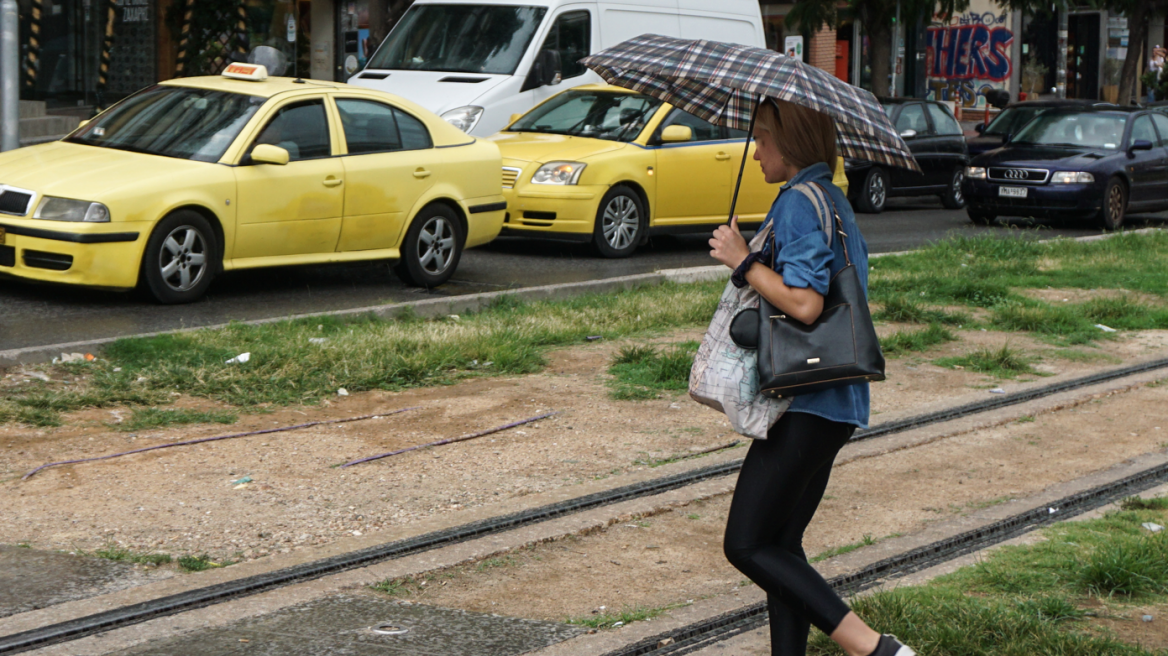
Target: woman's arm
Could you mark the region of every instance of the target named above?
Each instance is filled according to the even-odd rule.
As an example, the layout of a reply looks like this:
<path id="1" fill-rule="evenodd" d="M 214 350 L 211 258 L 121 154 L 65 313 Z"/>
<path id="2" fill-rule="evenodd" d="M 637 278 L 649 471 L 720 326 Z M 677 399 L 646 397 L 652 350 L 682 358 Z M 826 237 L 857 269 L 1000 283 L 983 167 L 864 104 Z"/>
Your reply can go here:
<path id="1" fill-rule="evenodd" d="M 774 306 L 806 324 L 810 324 L 817 320 L 823 309 L 824 297 L 810 287 L 790 287 L 785 284 L 782 276 L 763 263 L 755 262 L 746 274 L 746 281 Z M 736 216 L 729 226 L 720 226 L 709 241 L 711 248 L 711 256 L 732 269 L 736 269 L 749 254 L 749 247 L 739 231 Z"/>

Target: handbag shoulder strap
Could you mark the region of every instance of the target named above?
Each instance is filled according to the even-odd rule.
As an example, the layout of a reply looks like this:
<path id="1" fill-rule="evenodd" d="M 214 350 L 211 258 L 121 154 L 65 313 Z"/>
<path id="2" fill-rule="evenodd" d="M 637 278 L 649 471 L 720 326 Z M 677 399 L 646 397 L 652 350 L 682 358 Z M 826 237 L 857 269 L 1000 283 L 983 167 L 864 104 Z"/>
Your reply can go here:
<path id="1" fill-rule="evenodd" d="M 794 188 L 800 190 L 812 203 L 816 208 L 817 213 L 822 229 L 828 234 L 828 246 L 832 246 L 832 231 L 830 227 L 832 220 L 827 216 L 834 216 L 835 232 L 839 234 L 846 264 L 851 266 L 850 255 L 847 248 L 846 239 L 847 235 L 843 229 L 843 223 L 830 193 L 818 182 L 797 184 Z M 828 205 L 831 209 L 831 215 L 825 211 Z"/>

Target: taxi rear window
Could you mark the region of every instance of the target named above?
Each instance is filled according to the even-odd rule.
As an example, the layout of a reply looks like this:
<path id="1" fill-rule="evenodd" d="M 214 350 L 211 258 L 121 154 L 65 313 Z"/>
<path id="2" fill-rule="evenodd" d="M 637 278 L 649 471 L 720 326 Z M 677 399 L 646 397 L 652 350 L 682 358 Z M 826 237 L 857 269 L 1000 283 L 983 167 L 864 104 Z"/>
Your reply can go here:
<path id="1" fill-rule="evenodd" d="M 214 90 L 157 85 L 127 98 L 100 115 L 69 137 L 67 141 L 89 145 L 204 162 L 217 162 L 266 99 L 262 97 Z"/>

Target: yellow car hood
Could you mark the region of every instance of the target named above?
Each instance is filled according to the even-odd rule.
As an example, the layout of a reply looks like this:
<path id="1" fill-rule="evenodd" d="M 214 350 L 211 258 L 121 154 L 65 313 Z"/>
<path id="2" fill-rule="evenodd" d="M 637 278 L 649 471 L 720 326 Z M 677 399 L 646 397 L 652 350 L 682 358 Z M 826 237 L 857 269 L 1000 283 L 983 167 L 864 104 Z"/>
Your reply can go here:
<path id="1" fill-rule="evenodd" d="M 144 193 L 150 193 L 151 181 L 174 176 L 189 176 L 214 164 L 62 142 L 54 142 L 0 153 L 0 183 L 36 192 L 40 194 L 82 200 L 100 201 L 129 187 L 136 186 Z"/>
<path id="2" fill-rule="evenodd" d="M 553 134 L 545 134 L 529 132 L 500 132 L 488 138 L 498 145 L 504 159 L 529 162 L 570 161 L 583 161 L 590 157 L 625 148 L 628 144 L 599 139 Z"/>

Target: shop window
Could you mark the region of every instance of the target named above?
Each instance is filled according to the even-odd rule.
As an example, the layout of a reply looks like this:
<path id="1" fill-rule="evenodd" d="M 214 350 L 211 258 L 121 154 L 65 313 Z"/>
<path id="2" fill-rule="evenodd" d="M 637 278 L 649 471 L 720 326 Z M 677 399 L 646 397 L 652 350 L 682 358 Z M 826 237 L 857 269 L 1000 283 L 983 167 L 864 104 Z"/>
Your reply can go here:
<path id="1" fill-rule="evenodd" d="M 560 56 L 563 80 L 580 76 L 588 69 L 577 61 L 591 54 L 591 19 L 589 11 L 572 11 L 560 15 L 556 20 L 543 44 L 542 50 L 556 50 Z"/>
<path id="2" fill-rule="evenodd" d="M 349 154 L 353 155 L 428 148 L 432 145 L 428 132 L 421 122 L 398 109 L 378 102 L 353 99 L 338 99 L 336 103 L 341 119 Z"/>
<path id="3" fill-rule="evenodd" d="M 295 161 L 327 157 L 331 155 L 329 135 L 323 100 L 314 100 L 284 107 L 278 111 L 274 118 L 269 122 L 253 145 L 266 144 L 274 145 L 289 151 L 289 161 Z"/>

